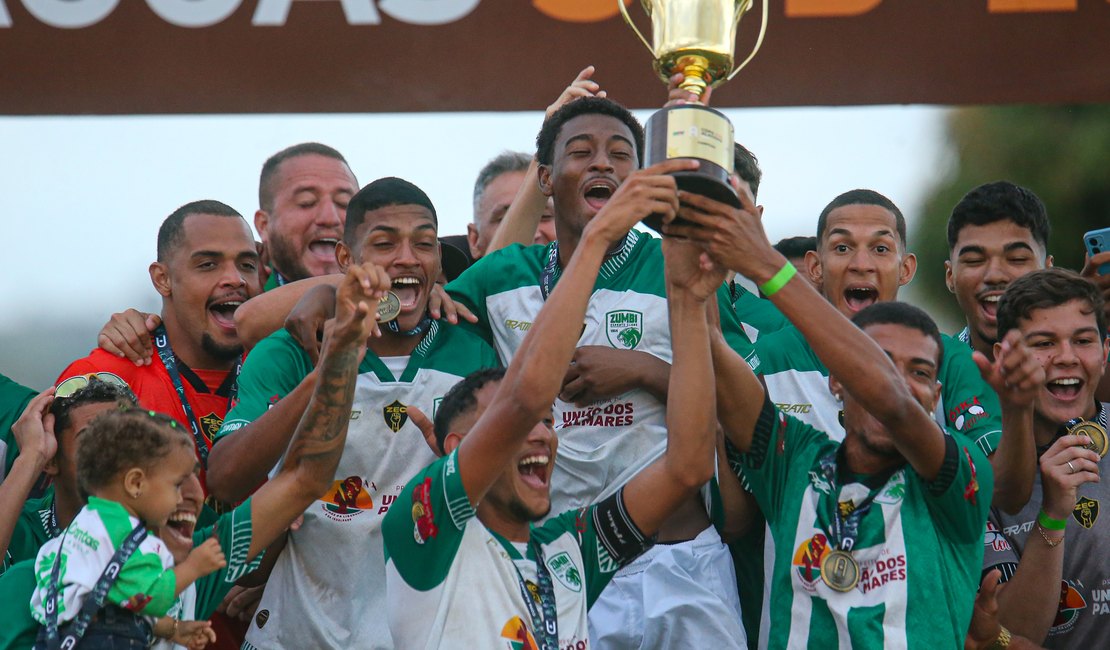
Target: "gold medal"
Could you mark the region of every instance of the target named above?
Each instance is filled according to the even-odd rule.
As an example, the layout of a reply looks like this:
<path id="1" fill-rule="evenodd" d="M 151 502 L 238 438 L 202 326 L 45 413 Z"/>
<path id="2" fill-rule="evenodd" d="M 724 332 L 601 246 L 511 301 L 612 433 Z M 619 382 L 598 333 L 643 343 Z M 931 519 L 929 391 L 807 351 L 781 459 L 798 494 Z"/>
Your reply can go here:
<path id="1" fill-rule="evenodd" d="M 1092 421 L 1083 420 L 1067 428 L 1068 435 L 1085 435 L 1092 441 L 1086 448 L 1095 451 L 1101 457 L 1105 457 L 1108 449 L 1108 438 L 1106 430 L 1099 424 Z"/>
<path id="2" fill-rule="evenodd" d="M 386 323 L 395 319 L 401 311 L 400 299 L 391 291 L 385 294 L 381 299 L 377 308 L 378 320 L 379 323 Z"/>
<path id="3" fill-rule="evenodd" d="M 822 560 L 820 567 L 822 581 L 833 590 L 840 592 L 848 592 L 854 589 L 858 583 L 860 572 L 859 564 L 849 552 L 842 550 L 836 549 L 827 553 Z"/>

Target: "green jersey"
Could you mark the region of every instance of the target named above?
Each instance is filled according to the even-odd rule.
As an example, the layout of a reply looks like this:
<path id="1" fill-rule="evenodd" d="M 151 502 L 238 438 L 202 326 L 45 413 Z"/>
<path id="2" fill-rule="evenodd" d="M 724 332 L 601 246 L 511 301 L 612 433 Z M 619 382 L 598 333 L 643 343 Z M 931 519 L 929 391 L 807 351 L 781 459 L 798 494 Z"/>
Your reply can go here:
<path id="1" fill-rule="evenodd" d="M 11 427 L 18 419 L 30 401 L 37 393 L 33 390 L 19 384 L 0 373 L 0 459 L 2 463 L 0 467 L 0 482 L 6 476 L 19 452 Z"/>
<path id="2" fill-rule="evenodd" d="M 854 475 L 844 470 L 840 444 L 824 433 L 781 412 L 768 399 L 756 424 L 751 450 L 741 456 L 730 449 L 731 461 L 740 462 L 770 529 L 775 551 L 763 648 L 959 648 L 963 644 L 980 575 L 983 552 L 983 534 L 993 486 L 992 470 L 982 451 L 959 432 L 948 432 L 944 462 L 936 479 L 927 482 L 907 465 L 883 477 Z M 823 559 L 839 545 L 834 513 L 841 513 L 841 521 L 852 521 L 857 507 L 855 540 L 850 553 L 858 564 L 858 583 L 844 592 L 833 590 L 821 577 Z"/>
<path id="3" fill-rule="evenodd" d="M 499 364 L 493 350 L 473 333 L 442 322 L 434 322 L 409 357 L 381 358 L 369 351 L 360 365 L 345 447 L 330 488 L 305 511 L 302 527 L 289 534 L 287 544 L 277 561 L 246 637 L 245 648 L 309 648 L 328 647 L 393 648 L 385 615 L 386 599 L 381 522 L 407 481 L 436 458 L 419 429 L 409 418 L 407 408 L 416 407 L 431 418 L 445 393 L 470 372 Z M 247 358 L 239 379 L 239 401 L 228 415 L 216 440 L 235 433 L 297 387 L 313 368 L 311 360 L 287 332 L 281 330 L 259 343 Z"/>
<path id="4" fill-rule="evenodd" d="M 560 446 L 550 484 L 553 513 L 578 508 L 611 495 L 629 479 L 661 455 L 666 448 L 665 405 L 641 388 L 582 407 L 557 399 L 553 408 Z M 584 322 L 567 325 L 582 328 L 577 347 L 597 346 L 646 352 L 670 364 L 672 356 L 662 250 L 659 239 L 631 230 L 619 251 L 603 262 L 588 304 Z M 510 246 L 487 255 L 446 287 L 449 293 L 479 317 L 477 325 L 466 324 L 493 345 L 506 365 L 517 351 L 559 277 L 556 242 L 545 246 Z M 727 341 L 743 356 L 748 357 L 753 350 L 733 311 L 723 308 L 720 318 Z M 721 304 L 729 304 L 728 289 L 722 285 L 719 295 Z"/>
<path id="5" fill-rule="evenodd" d="M 761 335 L 768 334 L 785 328 L 790 325 L 789 320 L 768 300 L 760 298 L 757 294 L 749 290 L 738 276 L 730 286 L 730 296 L 733 309 L 741 323 L 745 333 L 751 342 L 755 343 Z"/>
<path id="6" fill-rule="evenodd" d="M 536 547 L 540 550 L 554 593 L 559 648 L 589 648 L 587 610 L 618 569 L 644 551 L 651 544 L 625 516 L 620 491 L 596 506 L 564 513 L 531 528 L 529 544 L 513 543 L 482 525 L 463 487 L 455 453 L 436 461 L 408 482 L 399 499 L 402 505 L 387 512 L 384 525 L 389 621 L 396 648 L 471 648 L 515 650 L 539 648 L 537 631 L 523 592 L 538 600 Z"/>
<path id="7" fill-rule="evenodd" d="M 762 375 L 769 394 L 780 410 L 827 433 L 836 440 L 843 440 L 844 431 L 837 418 L 841 406 L 828 387 L 829 372 L 797 328 L 792 326 L 761 337 L 756 346 L 755 372 Z M 939 424 L 959 432 L 972 439 L 987 456 L 993 453 L 1001 437 L 1001 409 L 997 395 L 982 378 L 971 356 L 970 347 L 953 337 L 942 335 L 943 347 L 938 379 L 942 386 L 935 416 Z"/>
<path id="8" fill-rule="evenodd" d="M 13 564 L 0 578 L 0 603 L 4 603 L 3 621 L 0 625 L 0 650 L 31 650 L 35 642 L 40 626 L 32 616 L 29 603 L 36 584 L 34 566 L 35 562 L 33 558 Z"/>
<path id="9" fill-rule="evenodd" d="M 5 571 L 12 565 L 21 561 L 34 558 L 43 544 L 58 535 L 54 501 L 54 491 L 51 487 L 46 495 L 38 499 L 31 499 L 26 501 L 14 528 L 0 571 Z"/>

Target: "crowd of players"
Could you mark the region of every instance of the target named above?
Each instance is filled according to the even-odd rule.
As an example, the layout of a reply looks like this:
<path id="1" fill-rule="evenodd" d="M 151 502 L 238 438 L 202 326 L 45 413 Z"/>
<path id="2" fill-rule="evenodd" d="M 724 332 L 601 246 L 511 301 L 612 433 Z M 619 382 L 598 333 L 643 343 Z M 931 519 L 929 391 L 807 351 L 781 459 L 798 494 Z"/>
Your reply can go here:
<path id="1" fill-rule="evenodd" d="M 640 170 L 644 133 L 634 117 L 600 90 L 587 67 L 547 111 L 533 154 L 503 153 L 479 173 L 466 237 L 439 237 L 436 209 L 421 189 L 400 178 L 377 179 L 362 188 L 340 152 L 315 142 L 291 146 L 264 162 L 254 226 L 219 200 L 199 200 L 176 209 L 162 224 L 149 277 L 163 300 L 160 314 L 121 311 L 100 331 L 98 349 L 69 365 L 41 394 L 0 376 L 2 612 L 0 648 L 76 647 L 365 648 L 500 648 L 1101 647 L 1110 640 L 1110 570 L 1101 556 L 1110 527 L 1100 516 L 1100 470 L 1107 448 L 1106 326 L 1110 252 L 1090 257 L 1081 273 L 1052 267 L 1046 208 L 1033 192 L 1003 180 L 972 188 L 950 213 L 945 281 L 967 319 L 963 332 L 944 336 L 927 313 L 896 298 L 917 270 L 900 208 L 876 191 L 856 188 L 832 199 L 816 220 L 815 234 L 770 245 L 762 228 L 757 157 L 736 144 L 738 208 L 677 190 L 672 173 L 696 169 L 696 160 L 673 160 Z M 632 228 L 651 214 L 663 215 L 662 238 Z M 675 79 L 670 102 L 689 101 Z"/>

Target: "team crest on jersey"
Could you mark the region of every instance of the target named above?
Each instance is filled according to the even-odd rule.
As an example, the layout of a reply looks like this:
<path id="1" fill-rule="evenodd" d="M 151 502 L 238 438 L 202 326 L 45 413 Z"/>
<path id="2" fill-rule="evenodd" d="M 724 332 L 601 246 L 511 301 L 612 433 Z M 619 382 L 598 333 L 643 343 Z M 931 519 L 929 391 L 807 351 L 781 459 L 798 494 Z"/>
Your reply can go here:
<path id="1" fill-rule="evenodd" d="M 398 400 L 396 400 L 383 408 L 383 417 L 386 424 L 394 433 L 398 432 L 408 420 L 407 410 L 407 406 Z"/>
<path id="2" fill-rule="evenodd" d="M 223 418 L 213 412 L 200 417 L 200 423 L 203 434 L 208 441 L 212 441 L 217 433 L 220 429 L 223 423 Z"/>
<path id="3" fill-rule="evenodd" d="M 1073 518 L 1082 526 L 1089 529 L 1093 527 L 1099 515 L 1099 501 L 1084 496 L 1077 501 L 1072 513 Z"/>
<path id="4" fill-rule="evenodd" d="M 568 589 L 577 593 L 581 591 L 582 585 L 581 573 L 575 565 L 570 555 L 566 552 L 561 552 L 547 560 L 547 565 L 553 575 Z"/>
<path id="5" fill-rule="evenodd" d="M 503 627 L 501 631 L 501 637 L 509 641 L 504 647 L 510 650 L 539 650 L 539 647 L 531 633 L 521 618 L 513 616 Z"/>
<path id="6" fill-rule="evenodd" d="M 804 589 L 813 594 L 816 590 L 816 585 L 820 580 L 821 572 L 820 568 L 823 558 L 829 552 L 827 537 L 822 533 L 818 533 L 800 545 L 794 555 L 792 562 Z"/>
<path id="7" fill-rule="evenodd" d="M 611 345 L 619 349 L 635 349 L 643 337 L 643 317 L 641 312 L 629 310 L 608 311 L 605 316 L 605 322 L 606 334 Z"/>
<path id="8" fill-rule="evenodd" d="M 326 493 L 321 498 L 325 515 L 330 519 L 342 522 L 349 521 L 363 512 L 374 508 L 373 500 L 366 488 L 374 486 L 371 482 L 361 477 L 351 476 L 344 479 L 335 481 Z"/>
<path id="9" fill-rule="evenodd" d="M 905 498 L 906 485 L 904 472 L 900 471 L 894 474 L 888 481 L 880 493 L 875 499 L 876 503 L 888 505 L 894 505 L 901 502 Z"/>
<path id="10" fill-rule="evenodd" d="M 1049 632 L 1049 636 L 1066 633 L 1070 631 L 1076 624 L 1080 615 L 1087 605 L 1079 590 L 1073 584 L 1069 581 L 1063 580 L 1061 584 L 1060 598 L 1057 615 Z"/>

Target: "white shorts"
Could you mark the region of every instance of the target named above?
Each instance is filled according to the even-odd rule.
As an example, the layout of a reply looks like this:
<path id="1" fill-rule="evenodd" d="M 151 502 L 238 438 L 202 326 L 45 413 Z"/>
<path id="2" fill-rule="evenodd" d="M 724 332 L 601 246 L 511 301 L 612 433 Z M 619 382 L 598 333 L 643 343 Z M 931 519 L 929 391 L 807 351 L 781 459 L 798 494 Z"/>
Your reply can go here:
<path id="1" fill-rule="evenodd" d="M 600 650 L 612 650 L 686 648 L 747 649 L 746 635 L 742 623 L 734 566 L 729 551 L 711 525 L 693 540 L 674 544 L 658 544 L 617 573 L 590 610 L 588 616 L 591 647 Z"/>

